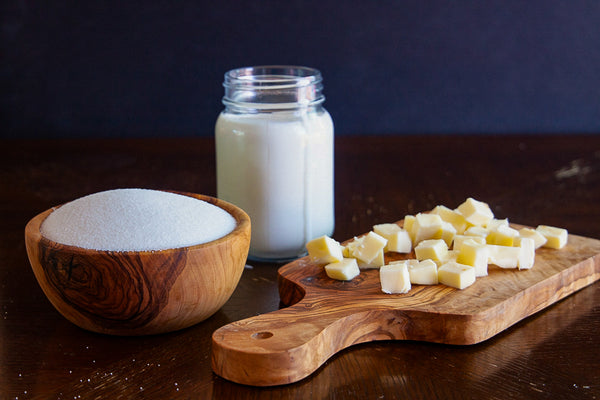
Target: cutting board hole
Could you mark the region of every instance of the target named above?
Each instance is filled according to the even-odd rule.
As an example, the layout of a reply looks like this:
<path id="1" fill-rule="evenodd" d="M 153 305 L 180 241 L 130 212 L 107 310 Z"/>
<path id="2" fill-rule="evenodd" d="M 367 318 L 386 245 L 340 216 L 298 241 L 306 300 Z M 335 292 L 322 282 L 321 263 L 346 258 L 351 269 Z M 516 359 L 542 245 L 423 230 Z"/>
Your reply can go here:
<path id="1" fill-rule="evenodd" d="M 269 332 L 259 332 L 252 334 L 252 338 L 257 339 L 267 339 L 273 336 L 273 333 Z"/>

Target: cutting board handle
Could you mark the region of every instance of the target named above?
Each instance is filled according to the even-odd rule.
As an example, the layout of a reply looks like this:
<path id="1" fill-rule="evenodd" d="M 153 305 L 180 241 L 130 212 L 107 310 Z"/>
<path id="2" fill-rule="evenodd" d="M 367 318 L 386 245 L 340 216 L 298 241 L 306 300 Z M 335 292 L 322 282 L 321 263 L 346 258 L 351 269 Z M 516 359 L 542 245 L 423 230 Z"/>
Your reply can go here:
<path id="1" fill-rule="evenodd" d="M 311 374 L 333 355 L 343 349 L 356 344 L 376 340 L 405 339 L 404 328 L 408 320 L 402 321 L 401 312 L 388 310 L 362 310 L 354 305 L 330 307 L 322 302 L 305 299 L 290 307 L 229 324 L 215 331 L 212 337 L 212 367 L 217 374 L 234 382 L 256 386 L 272 386 L 295 382 Z"/>

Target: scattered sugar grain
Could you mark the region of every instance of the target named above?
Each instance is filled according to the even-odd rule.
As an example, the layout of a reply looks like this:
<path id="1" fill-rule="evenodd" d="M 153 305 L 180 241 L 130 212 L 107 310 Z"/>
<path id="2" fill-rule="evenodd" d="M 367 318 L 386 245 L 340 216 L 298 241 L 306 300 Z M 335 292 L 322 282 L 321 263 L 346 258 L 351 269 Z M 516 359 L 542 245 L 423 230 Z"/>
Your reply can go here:
<path id="1" fill-rule="evenodd" d="M 58 243 L 90 249 L 113 251 L 150 251 L 182 247 L 210 242 L 228 234 L 235 228 L 236 222 L 232 215 L 221 208 L 204 201 L 184 195 L 148 189 L 116 189 L 93 194 L 77 199 L 54 210 L 41 225 L 41 232 L 43 236 Z"/>

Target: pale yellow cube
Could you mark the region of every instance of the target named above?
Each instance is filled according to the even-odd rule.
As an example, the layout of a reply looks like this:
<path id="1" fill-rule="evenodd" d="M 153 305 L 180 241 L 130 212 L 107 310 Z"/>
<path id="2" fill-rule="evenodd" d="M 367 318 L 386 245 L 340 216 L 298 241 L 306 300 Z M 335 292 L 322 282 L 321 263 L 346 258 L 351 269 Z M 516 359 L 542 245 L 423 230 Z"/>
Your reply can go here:
<path id="1" fill-rule="evenodd" d="M 452 224 L 455 229 L 457 234 L 461 234 L 467 229 L 468 225 L 466 220 L 464 216 L 458 212 L 447 207 L 443 205 L 437 205 L 432 211 L 433 214 L 441 215 L 440 216 L 443 220 Z"/>
<path id="2" fill-rule="evenodd" d="M 367 234 L 368 235 L 363 236 L 357 246 L 353 249 L 352 253 L 352 257 L 356 258 L 366 264 L 368 264 L 376 258 L 383 250 L 387 244 L 387 240 L 383 237 L 372 231 Z"/>
<path id="3" fill-rule="evenodd" d="M 372 230 L 387 240 L 387 244 L 383 251 L 388 251 L 402 253 L 410 253 L 412 249 L 412 242 L 408 232 L 397 224 L 389 223 L 375 225 Z"/>
<path id="4" fill-rule="evenodd" d="M 438 268 L 445 263 L 451 261 L 456 261 L 458 255 L 458 251 L 452 250 L 449 249 L 443 259 L 439 260 L 430 260 L 432 261 L 436 264 Z"/>
<path id="5" fill-rule="evenodd" d="M 414 215 L 406 215 L 403 220 L 403 229 L 404 229 L 408 232 L 411 239 L 414 243 L 414 234 L 413 229 L 416 218 Z"/>
<path id="6" fill-rule="evenodd" d="M 454 239 L 454 237 L 457 233 L 457 231 L 455 227 L 450 223 L 446 221 L 442 221 L 441 239 L 445 241 L 448 247 L 451 247 Z"/>
<path id="7" fill-rule="evenodd" d="M 456 260 L 458 256 L 459 252 L 455 250 L 448 250 L 448 251 L 445 258 L 441 261 L 443 261 L 442 264 L 438 264 L 438 267 L 442 265 L 444 261 L 445 262 L 452 261 L 456 261 Z"/>
<path id="8" fill-rule="evenodd" d="M 360 274 L 360 271 L 356 259 L 352 258 L 345 258 L 338 262 L 328 264 L 324 267 L 327 275 L 331 278 L 336 280 L 347 281 L 351 280 Z"/>
<path id="9" fill-rule="evenodd" d="M 507 218 L 503 219 L 496 219 L 494 218 L 488 222 L 486 226 L 487 229 L 492 230 L 493 230 L 500 226 L 509 226 L 509 222 Z"/>
<path id="10" fill-rule="evenodd" d="M 411 288 L 411 284 L 407 264 L 406 262 L 395 262 L 382 266 L 379 271 L 381 288 L 384 293 L 392 294 L 405 293 L 409 292 Z"/>
<path id="11" fill-rule="evenodd" d="M 525 269 L 529 269 L 533 267 L 535 260 L 535 242 L 533 238 L 519 237 L 515 240 L 515 246 L 520 249 L 518 260 L 518 267 L 520 270 Z"/>
<path id="12" fill-rule="evenodd" d="M 473 199 L 474 198 L 469 198 L 459 206 L 456 211 L 463 215 L 467 222 L 472 225 L 477 226 L 486 226 L 494 217 L 494 215 L 487 203 Z"/>
<path id="13" fill-rule="evenodd" d="M 378 251 L 376 255 L 370 262 L 366 262 L 359 259 L 357 259 L 358 265 L 360 269 L 374 269 L 379 268 L 385 264 L 385 254 L 383 249 L 382 249 Z"/>
<path id="14" fill-rule="evenodd" d="M 433 260 L 428 259 L 423 261 L 415 260 L 407 260 L 408 271 L 411 284 L 428 285 L 434 285 L 438 284 L 438 269 L 437 265 Z"/>
<path id="15" fill-rule="evenodd" d="M 334 262 L 338 262 L 343 259 L 342 248 L 339 242 L 325 235 L 309 241 L 306 245 L 309 257 L 312 262 L 319 264 L 326 264 Z"/>
<path id="16" fill-rule="evenodd" d="M 486 244 L 479 243 L 472 239 L 470 239 L 463 242 L 460 250 L 456 259 L 457 263 L 473 266 L 475 269 L 475 273 L 476 277 L 488 276 L 488 250 Z"/>
<path id="17" fill-rule="evenodd" d="M 568 232 L 566 229 L 545 225 L 540 225 L 535 229 L 548 240 L 543 246 L 547 248 L 559 249 L 565 246 L 568 240 Z"/>
<path id="18" fill-rule="evenodd" d="M 476 280 L 475 269 L 474 267 L 462 264 L 452 261 L 450 261 L 442 265 L 438 270 L 438 279 L 439 283 L 458 289 L 463 289 L 473 284 Z"/>
<path id="19" fill-rule="evenodd" d="M 348 258 L 352 258 L 353 256 L 354 249 L 359 245 L 364 237 L 355 237 L 350 241 L 346 242 L 346 244 L 342 246 L 342 251 L 343 257 Z"/>
<path id="20" fill-rule="evenodd" d="M 489 235 L 489 231 L 487 228 L 478 226 L 470 226 L 464 233 L 464 235 L 469 236 L 476 236 L 480 237 L 485 238 Z"/>
<path id="21" fill-rule="evenodd" d="M 415 248 L 415 254 L 417 259 L 420 260 L 430 259 L 436 261 L 444 260 L 447 255 L 448 247 L 445 241 L 441 239 L 428 239 L 420 242 Z"/>
<path id="22" fill-rule="evenodd" d="M 485 241 L 489 244 L 507 246 L 513 246 L 515 239 L 519 236 L 519 232 L 507 225 L 498 225 L 490 229 Z"/>
<path id="23" fill-rule="evenodd" d="M 478 243 L 482 244 L 486 244 L 486 239 L 483 237 L 479 236 L 459 235 L 455 235 L 452 246 L 453 250 L 455 250 L 460 251 L 462 244 L 467 240 L 472 240 Z"/>
<path id="24" fill-rule="evenodd" d="M 530 238 L 534 240 L 535 249 L 537 249 L 543 246 L 547 241 L 547 239 L 540 233 L 536 230 L 531 228 L 523 228 L 519 230 L 519 236 L 522 238 Z"/>
<path id="25" fill-rule="evenodd" d="M 488 250 L 488 263 L 492 264 L 505 269 L 510 269 L 517 268 L 519 264 L 520 251 L 519 247 L 508 246 L 494 245 L 486 245 Z"/>
<path id="26" fill-rule="evenodd" d="M 412 228 L 414 244 L 415 246 L 423 240 L 436 239 L 440 239 L 442 232 L 442 220 L 440 216 L 435 214 L 426 214 L 420 213 L 416 215 Z"/>

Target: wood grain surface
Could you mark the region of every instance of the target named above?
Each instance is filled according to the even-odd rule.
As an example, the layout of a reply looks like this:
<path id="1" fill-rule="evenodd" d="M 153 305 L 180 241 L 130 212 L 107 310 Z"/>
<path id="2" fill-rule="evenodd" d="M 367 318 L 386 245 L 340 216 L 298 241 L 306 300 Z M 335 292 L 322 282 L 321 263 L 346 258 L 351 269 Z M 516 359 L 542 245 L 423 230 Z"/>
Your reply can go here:
<path id="1" fill-rule="evenodd" d="M 478 278 L 474 284 L 460 291 L 441 284 L 432 286 L 414 285 L 408 293 L 391 295 L 381 292 L 378 269 L 363 270 L 359 276 L 351 281 L 336 281 L 327 276 L 322 265 L 311 263 L 308 256 L 279 268 L 279 291 L 282 302 L 291 307 L 230 324 L 219 329 L 213 335 L 213 368 L 216 373 L 235 382 L 251 385 L 264 386 L 292 383 L 307 376 L 318 368 L 335 353 L 355 344 L 378 340 L 415 340 L 458 345 L 470 345 L 486 340 L 523 319 L 600 279 L 600 240 L 571 235 L 568 244 L 560 250 L 542 248 L 537 250 L 534 268 L 527 270 L 505 269 L 490 265 L 489 276 Z M 414 251 L 408 255 L 386 253 L 386 262 L 415 257 Z"/>
<path id="2" fill-rule="evenodd" d="M 90 193 L 117 188 L 132 187 L 216 194 L 214 140 L 200 138 L 72 139 L 0 140 L 0 399 L 270 399 L 382 399 L 587 400 L 600 399 L 600 282 L 593 283 L 480 343 L 462 346 L 410 340 L 378 340 L 357 344 L 335 353 L 308 377 L 287 385 L 261 387 L 237 384 L 214 373 L 211 368 L 212 334 L 222 326 L 289 307 L 281 302 L 278 287 L 278 270 L 282 264 L 247 262 L 233 296 L 213 316 L 189 328 L 164 334 L 131 337 L 98 334 L 79 328 L 63 317 L 49 302 L 29 266 L 23 234 L 26 223 L 43 210 Z M 600 240 L 600 135 L 423 135 L 403 135 L 336 137 L 335 148 L 336 240 L 341 241 L 371 229 L 373 224 L 400 220 L 403 216 L 444 204 L 453 208 L 469 195 L 488 202 L 498 217 L 529 225 L 543 223 L 567 228 L 571 234 Z M 286 302 L 300 299 L 303 291 L 297 284 Z"/>

